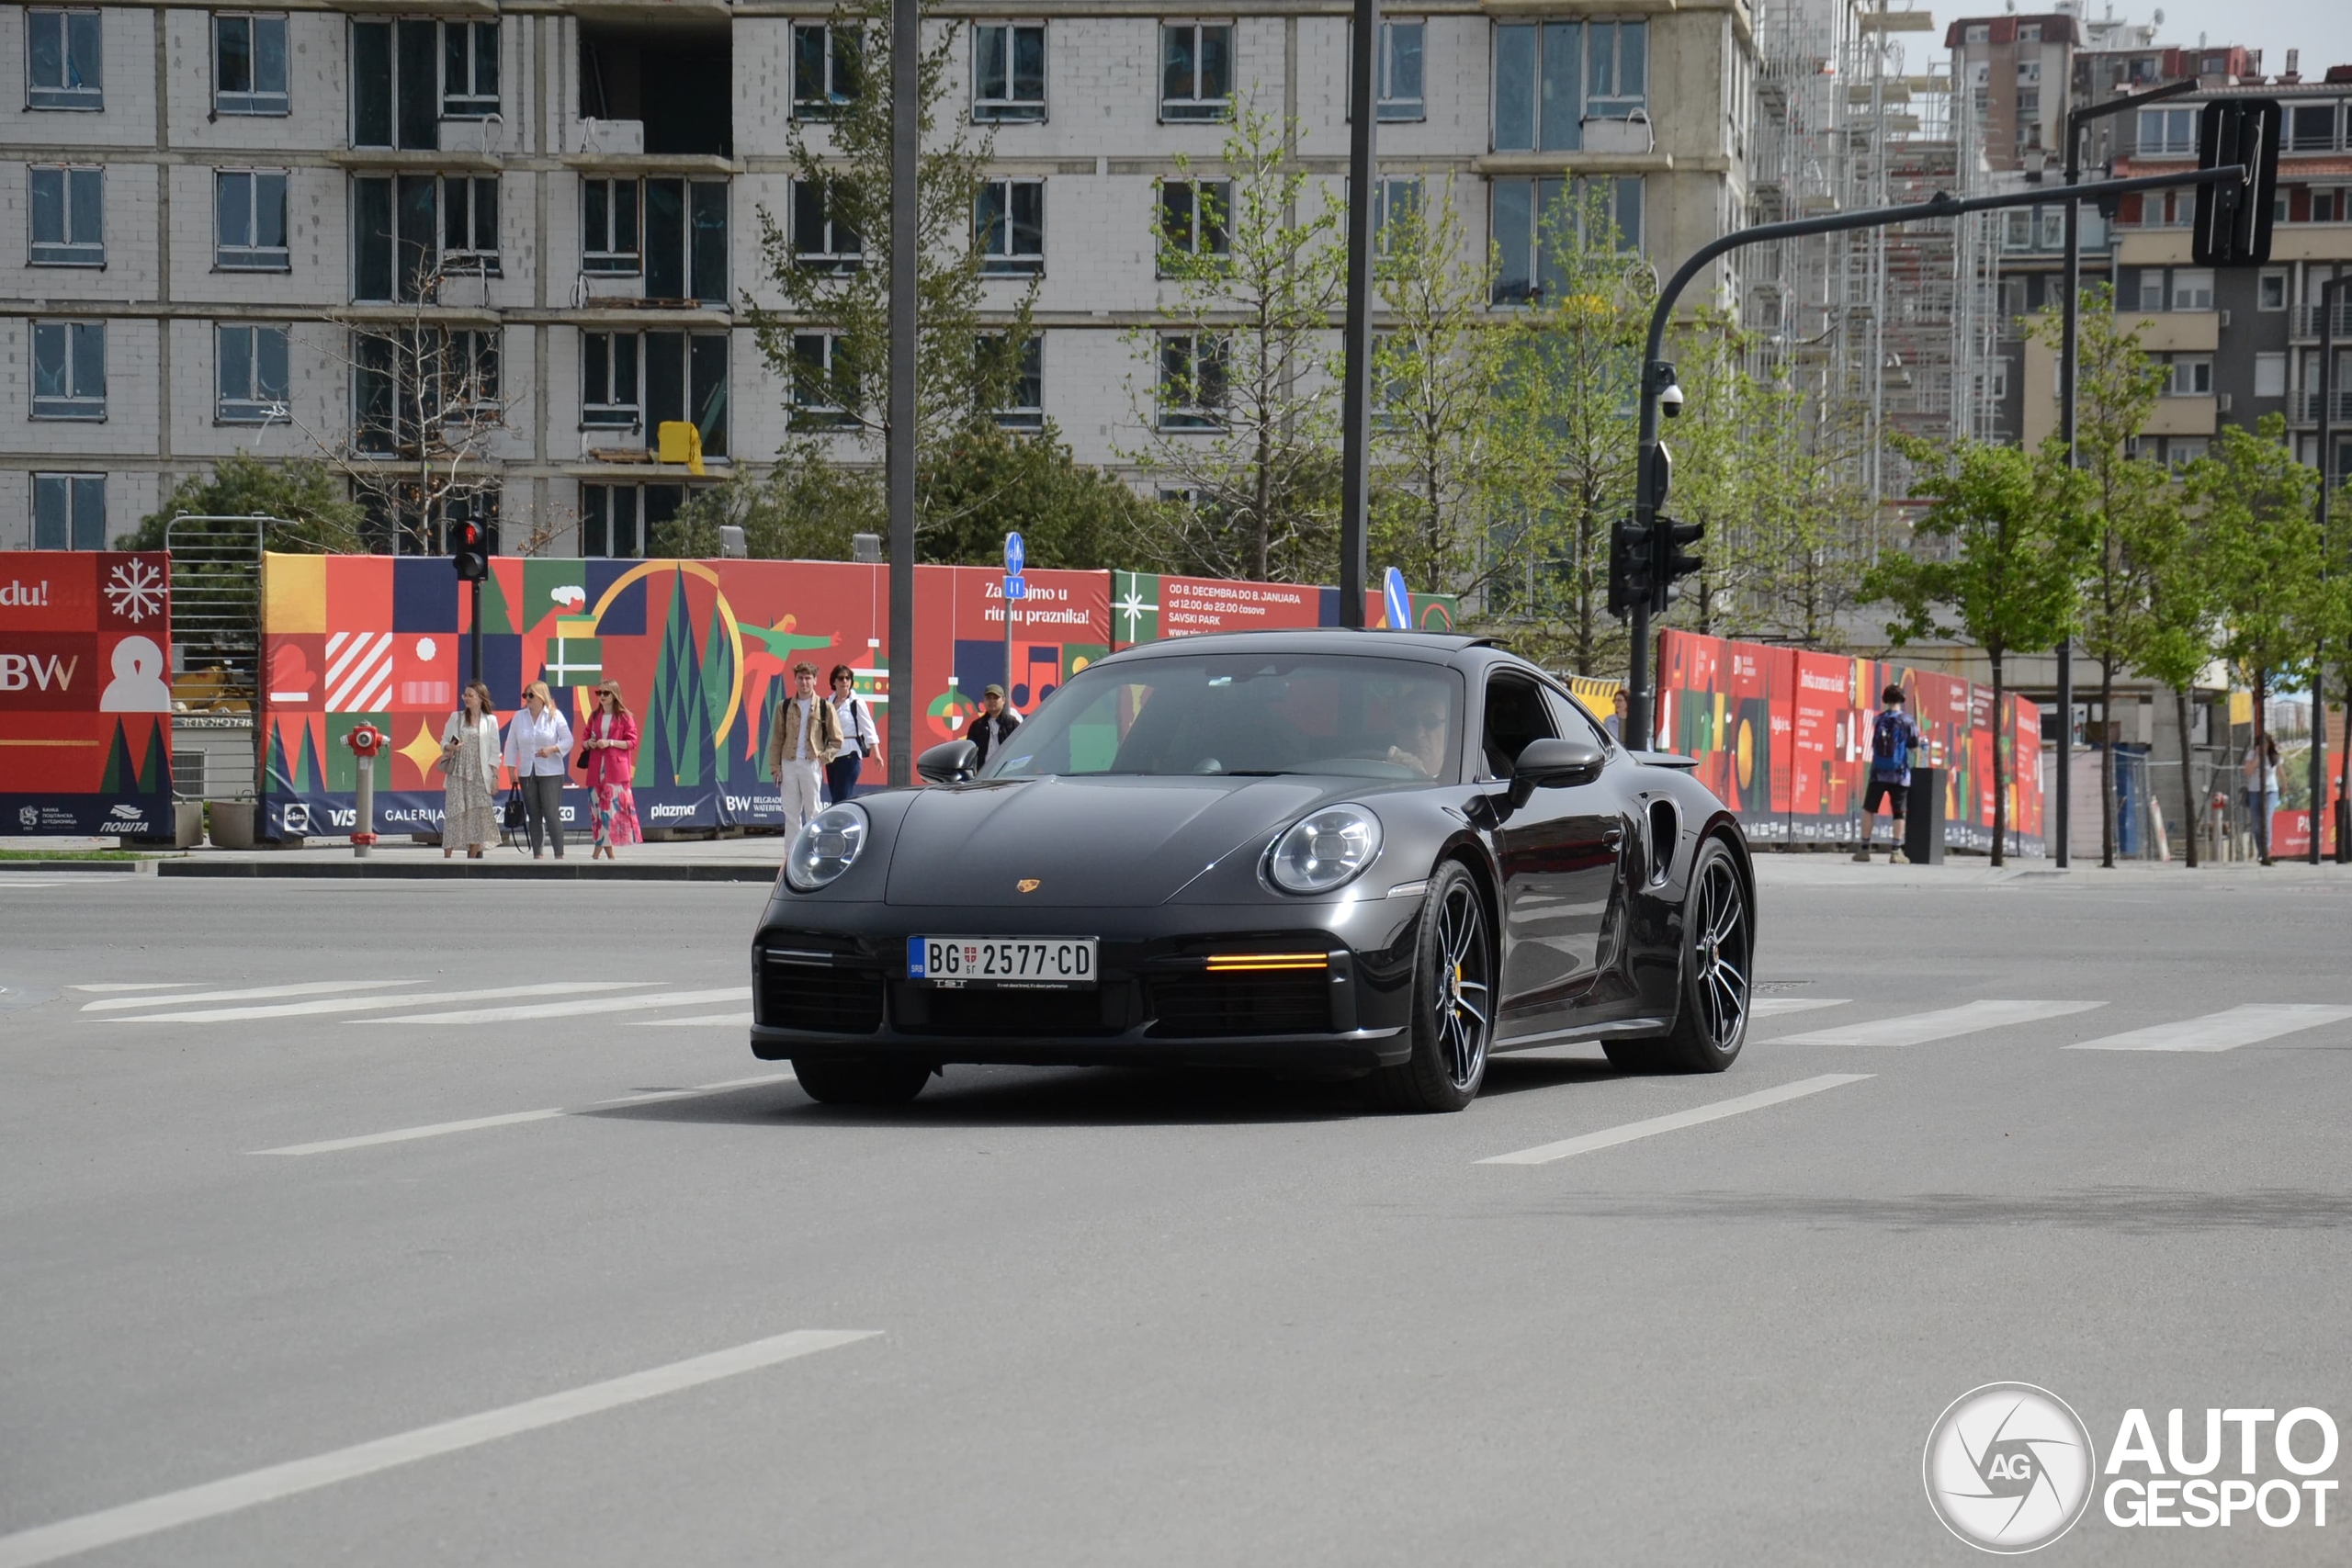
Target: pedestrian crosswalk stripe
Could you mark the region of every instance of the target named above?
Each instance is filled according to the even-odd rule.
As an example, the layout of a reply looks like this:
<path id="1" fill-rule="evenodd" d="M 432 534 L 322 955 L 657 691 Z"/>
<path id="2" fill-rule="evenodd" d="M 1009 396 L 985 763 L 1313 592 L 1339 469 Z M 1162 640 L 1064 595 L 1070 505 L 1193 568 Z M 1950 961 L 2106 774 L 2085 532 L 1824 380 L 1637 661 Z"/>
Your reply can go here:
<path id="1" fill-rule="evenodd" d="M 417 984 L 413 978 L 353 981 L 316 981 L 268 987 L 195 992 L 159 998 L 153 996 L 130 996 L 111 997 L 85 1004 L 80 1010 L 85 1013 L 151 1008 L 164 1001 L 175 1005 L 253 1000 L 261 998 L 326 995 L 341 991 L 379 990 Z"/>
<path id="2" fill-rule="evenodd" d="M 599 1101 L 584 1109 L 549 1108 L 485 1116 L 254 1151 L 254 1155 L 302 1156 L 368 1147 L 566 1117 L 589 1115 L 599 1110 L 663 1100 L 694 1098 L 745 1088 L 791 1081 L 795 1074 L 783 1071 L 674 1089 L 647 1091 Z"/>
<path id="3" fill-rule="evenodd" d="M 1849 1005 L 1850 998 L 1770 996 L 1753 998 L 1750 1005 L 1750 1016 L 1760 1018 L 1792 1014 Z"/>
<path id="4" fill-rule="evenodd" d="M 67 988 L 92 994 L 192 989 L 201 982 L 123 982 L 119 983 L 100 983 L 75 985 Z"/>
<path id="5" fill-rule="evenodd" d="M 2352 1018 L 2352 1007 L 2317 1004 L 2254 1003 L 2199 1017 L 2154 1025 L 2072 1045 L 2070 1049 L 2121 1051 L 2221 1052 Z"/>
<path id="6" fill-rule="evenodd" d="M 1779 1037 L 1771 1043 L 1884 1046 L 1916 1045 L 1997 1028 L 2025 1024 L 2088 1010 L 2105 1005 L 2103 1001 L 1985 999 L 1951 1008 Z"/>
<path id="7" fill-rule="evenodd" d="M 750 1027 L 753 1021 L 752 1013 L 745 1012 L 716 1014 L 680 1018 L 634 1021 L 634 1027 L 663 1027 L 730 1026 Z"/>
<path id="8" fill-rule="evenodd" d="M 545 996 L 572 996 L 586 991 L 614 991 L 641 987 L 653 982 L 547 982 L 466 991 L 421 993 L 391 996 L 323 998 L 297 1002 L 129 1015 L 124 1022 L 217 1022 L 356 1012 L 460 1001 Z M 152 1005 L 170 1006 L 176 998 L 156 998 Z"/>
<path id="9" fill-rule="evenodd" d="M 494 1008 L 427 1012 L 353 1021 L 360 1024 L 460 1023 L 490 1023 L 597 1014 L 621 1010 L 641 1010 L 683 1004 L 748 1001 L 752 993 L 749 986 L 715 989 L 662 993 L 628 997 L 591 998 L 557 1002 Z"/>
<path id="10" fill-rule="evenodd" d="M 1546 1164 L 1561 1159 L 1780 1104 L 1871 1077 L 1868 1074 L 1826 1074 L 1692 1109 L 1479 1160 L 1479 1164 L 1513 1165 Z"/>

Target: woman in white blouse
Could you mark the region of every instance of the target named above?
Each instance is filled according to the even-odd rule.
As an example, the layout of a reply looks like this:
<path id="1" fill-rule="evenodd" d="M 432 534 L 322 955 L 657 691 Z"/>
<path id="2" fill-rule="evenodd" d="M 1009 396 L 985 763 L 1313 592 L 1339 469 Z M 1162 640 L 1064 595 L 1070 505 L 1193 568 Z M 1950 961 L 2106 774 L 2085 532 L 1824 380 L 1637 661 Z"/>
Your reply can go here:
<path id="1" fill-rule="evenodd" d="M 445 817 L 442 838 L 446 860 L 458 844 L 466 845 L 469 859 L 480 859 L 498 833 L 495 798 L 500 756 L 500 733 L 488 688 L 480 681 L 468 682 L 461 694 L 461 709 L 449 717 L 442 738 L 442 753 L 437 764 L 445 773 Z"/>

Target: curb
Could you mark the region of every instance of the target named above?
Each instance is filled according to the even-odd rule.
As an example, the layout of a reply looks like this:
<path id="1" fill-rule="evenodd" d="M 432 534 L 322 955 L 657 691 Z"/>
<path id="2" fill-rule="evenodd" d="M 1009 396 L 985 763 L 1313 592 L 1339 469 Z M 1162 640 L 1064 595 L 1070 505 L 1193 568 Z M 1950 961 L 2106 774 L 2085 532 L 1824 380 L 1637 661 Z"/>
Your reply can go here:
<path id="1" fill-rule="evenodd" d="M 355 859 L 348 863 L 306 862 L 302 863 L 174 861 L 155 866 L 157 874 L 177 877 L 333 878 L 424 880 L 459 879 L 616 881 L 675 881 L 728 883 L 772 883 L 779 869 L 756 863 L 611 864 L 523 863 L 451 862 L 436 865 L 375 863 Z"/>
<path id="2" fill-rule="evenodd" d="M 158 862 L 153 860 L 119 861 L 92 861 L 74 859 L 53 860 L 17 860 L 0 861 L 0 874 L 17 871 L 139 874 L 153 872 Z"/>

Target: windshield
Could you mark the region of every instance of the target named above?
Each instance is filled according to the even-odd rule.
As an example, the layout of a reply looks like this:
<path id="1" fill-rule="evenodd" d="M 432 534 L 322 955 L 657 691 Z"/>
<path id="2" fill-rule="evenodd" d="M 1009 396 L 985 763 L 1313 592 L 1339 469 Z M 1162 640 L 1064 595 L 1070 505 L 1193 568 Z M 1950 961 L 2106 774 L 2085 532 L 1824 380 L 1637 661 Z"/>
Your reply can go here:
<path id="1" fill-rule="evenodd" d="M 1460 731 L 1461 682 L 1450 670 L 1414 661 L 1372 657 L 1207 654 L 1153 658 L 1082 671 L 1005 742 L 980 776 L 996 778 L 1082 774 L 1189 775 L 1308 773 L 1408 781 L 1455 781 Z"/>

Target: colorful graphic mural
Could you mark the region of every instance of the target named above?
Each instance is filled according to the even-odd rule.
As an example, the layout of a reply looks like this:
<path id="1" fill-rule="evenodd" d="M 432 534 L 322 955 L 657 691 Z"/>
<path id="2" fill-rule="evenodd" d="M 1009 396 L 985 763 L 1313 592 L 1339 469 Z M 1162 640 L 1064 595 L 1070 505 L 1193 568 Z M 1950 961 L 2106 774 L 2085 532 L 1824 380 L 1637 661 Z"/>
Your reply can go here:
<path id="1" fill-rule="evenodd" d="M 164 553 L 24 551 L 0 556 L 0 831 L 14 834 L 98 834 L 169 835 L 172 828 L 169 561 Z"/>
<path id="2" fill-rule="evenodd" d="M 1143 642 L 1206 633 L 1339 626 L 1340 592 L 1337 588 L 1185 577 L 1170 574 L 1115 571 L 1110 574 L 1114 645 L 1122 649 Z M 1441 631 L 1454 630 L 1457 598 L 1450 594 L 1411 594 L 1413 629 Z M 1385 627 L 1384 599 L 1378 591 L 1366 591 L 1365 626 Z"/>
<path id="3" fill-rule="evenodd" d="M 1698 774 L 1739 814 L 1745 829 L 1758 841 L 1845 841 L 1856 836 L 1867 778 L 1870 728 L 1885 685 L 1900 684 L 1928 748 L 1915 762 L 1944 770 L 1946 844 L 1984 852 L 1992 844 L 1994 726 L 1991 690 L 1953 676 L 1903 664 L 1736 642 L 1668 630 L 1659 635 L 1656 729 L 1660 748 L 1699 758 Z M 2042 854 L 2043 808 L 2039 708 L 2007 694 L 1997 733 L 2007 759 L 2012 853 Z"/>
<path id="4" fill-rule="evenodd" d="M 733 560 L 554 560 L 497 557 L 482 587 L 482 676 L 505 723 L 526 681 L 546 680 L 577 728 L 598 681 L 616 680 L 642 728 L 634 791 L 648 829 L 781 824 L 782 804 L 763 759 L 770 727 L 797 660 L 849 666 L 885 728 L 894 683 L 881 652 L 888 624 L 887 568 L 871 564 Z M 364 721 L 391 735 L 388 776 L 378 775 L 377 824 L 379 832 L 437 831 L 442 811 L 438 739 L 471 669 L 469 600 L 444 558 L 267 556 L 264 570 L 264 730 L 267 741 L 265 832 L 273 837 L 349 832 L 356 765 L 342 738 Z M 1109 648 L 1109 574 L 1034 570 L 1016 611 L 1009 671 L 1000 572 L 981 568 L 918 568 L 917 637 L 910 694 L 919 705 L 918 747 L 959 736 L 986 684 L 1002 681 L 1023 711 Z M 565 792 L 566 822 L 585 825 L 585 792 Z M 888 766 L 880 754 L 867 762 L 865 784 L 880 784 Z"/>

